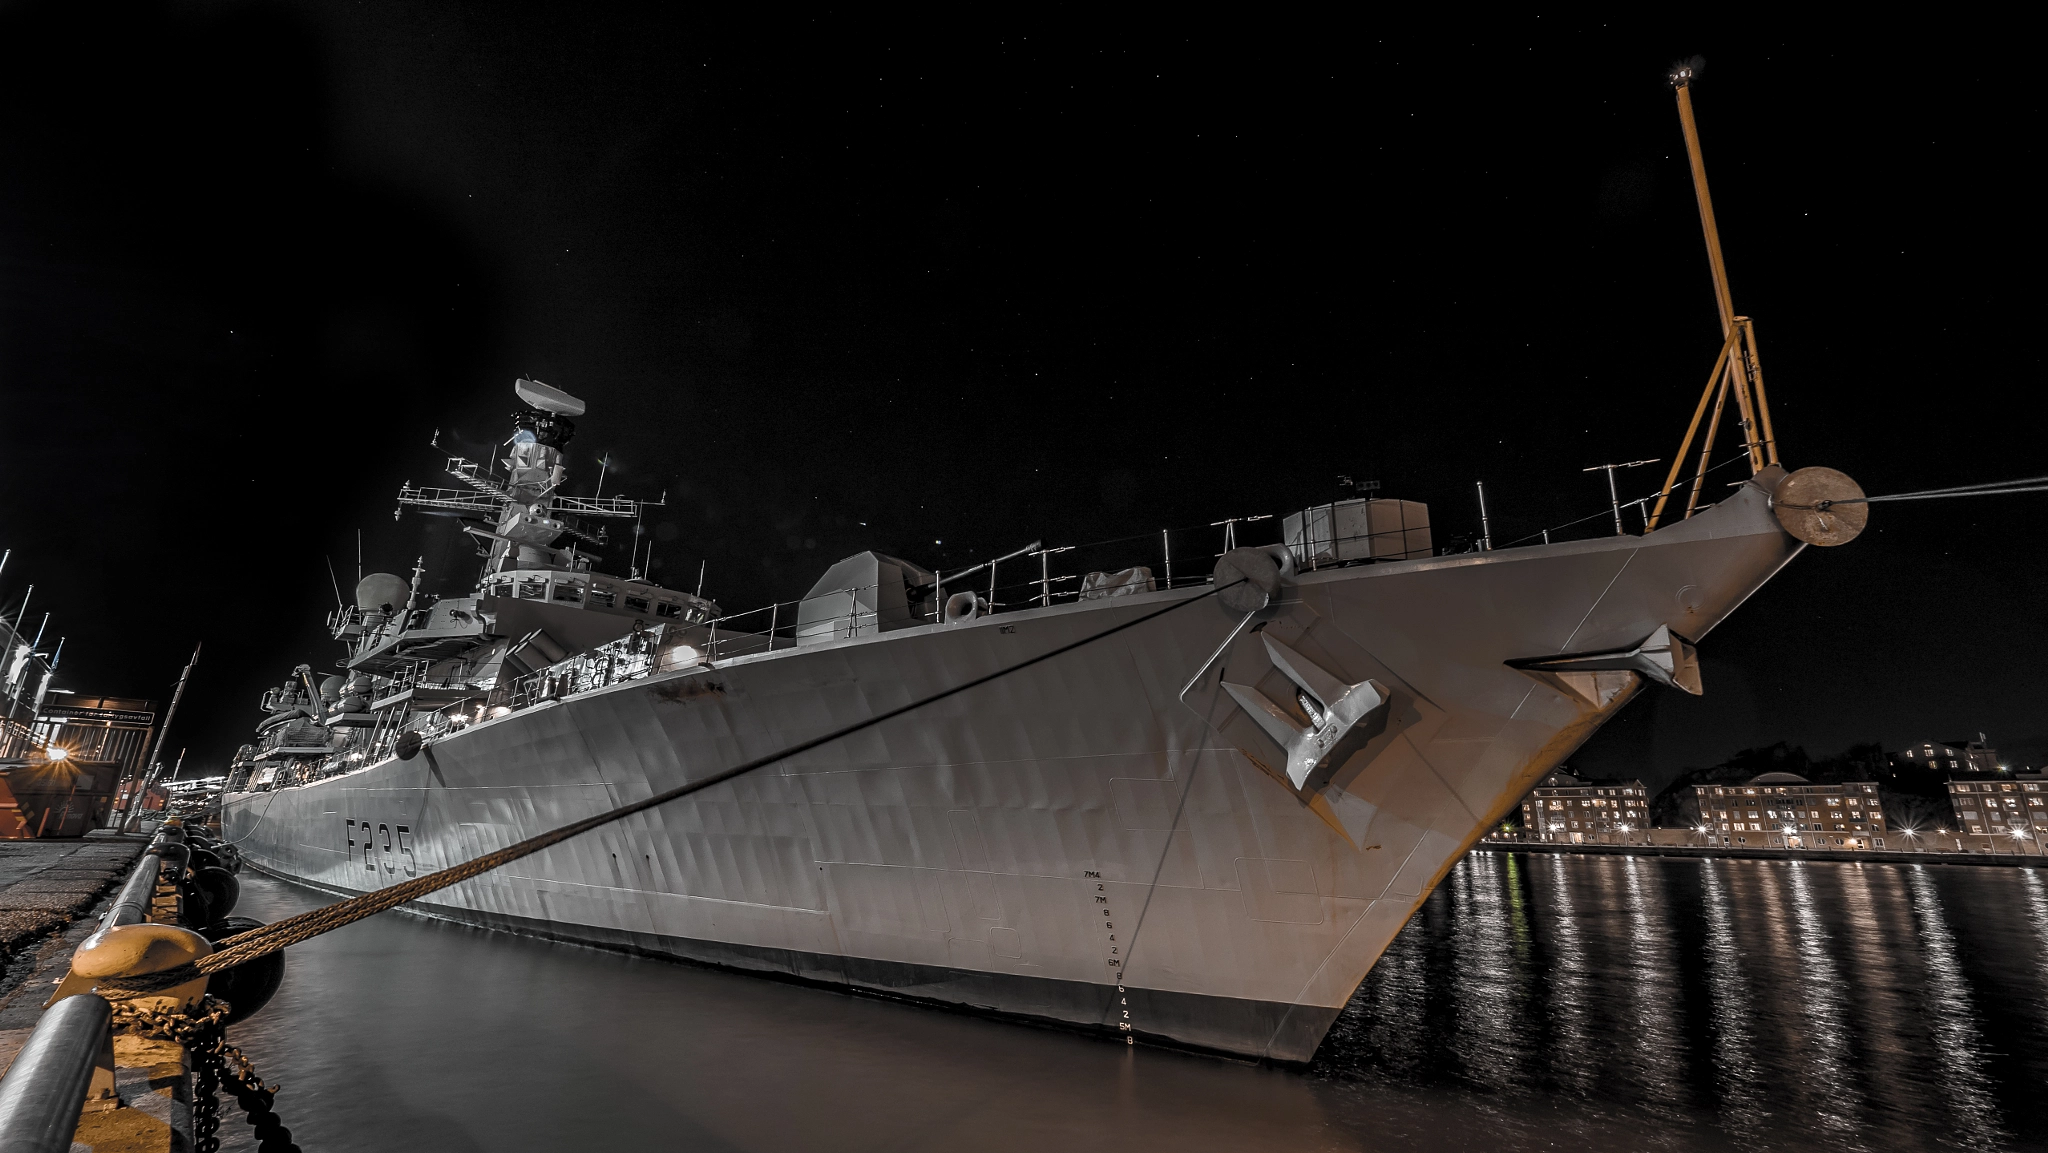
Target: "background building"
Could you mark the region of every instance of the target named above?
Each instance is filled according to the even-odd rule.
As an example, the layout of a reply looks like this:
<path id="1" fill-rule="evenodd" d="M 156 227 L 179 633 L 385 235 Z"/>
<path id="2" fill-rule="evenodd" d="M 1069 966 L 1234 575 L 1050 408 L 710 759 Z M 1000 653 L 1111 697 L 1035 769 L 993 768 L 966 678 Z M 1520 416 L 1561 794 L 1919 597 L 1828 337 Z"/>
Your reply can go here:
<path id="1" fill-rule="evenodd" d="M 1892 759 L 1896 767 L 1920 767 L 1940 772 L 1995 773 L 2000 769 L 1998 751 L 1988 746 L 1986 735 L 1980 732 L 1976 740 L 1946 741 L 1927 741 L 1901 749 Z"/>
<path id="2" fill-rule="evenodd" d="M 0 755 L 0 839 L 78 836 L 107 822 L 117 790 L 140 773 L 148 754 L 156 720 L 155 701 L 66 694 L 49 696 L 30 724 L 23 724 L 6 755 Z"/>
<path id="3" fill-rule="evenodd" d="M 35 716 L 16 755 L 0 757 L 0 839 L 78 836 L 107 822 L 118 789 L 140 772 L 148 753 L 156 718 L 154 701 L 69 694 L 46 698 L 62 704 L 45 703 Z"/>
<path id="4" fill-rule="evenodd" d="M 138 776 L 145 766 L 157 716 L 154 700 L 69 694 L 51 697 L 35 716 L 34 733 L 37 745 L 62 745 L 74 761 L 114 764 L 123 778 Z"/>
<path id="5" fill-rule="evenodd" d="M 2020 774 L 1993 772 L 1987 774 L 1963 776 L 1950 780 L 1947 786 L 1955 819 L 1952 835 L 1958 849 L 1999 852 L 2042 852 L 2048 835 L 2048 777 L 2038 773 Z M 1937 838 L 1945 830 L 1936 830 Z"/>
<path id="6" fill-rule="evenodd" d="M 1583 781 L 1561 769 L 1547 776 L 1521 803 L 1525 838 L 1533 841 L 1619 844 L 1644 842 L 1649 824 L 1648 794 L 1641 780 Z"/>
<path id="7" fill-rule="evenodd" d="M 1772 772 L 1759 775 L 1739 785 L 1697 785 L 1685 799 L 1682 812 L 1690 827 L 1720 845 L 1763 847 L 1865 849 L 1886 847 L 1887 830 L 1875 782 L 1813 783 L 1793 773 Z"/>

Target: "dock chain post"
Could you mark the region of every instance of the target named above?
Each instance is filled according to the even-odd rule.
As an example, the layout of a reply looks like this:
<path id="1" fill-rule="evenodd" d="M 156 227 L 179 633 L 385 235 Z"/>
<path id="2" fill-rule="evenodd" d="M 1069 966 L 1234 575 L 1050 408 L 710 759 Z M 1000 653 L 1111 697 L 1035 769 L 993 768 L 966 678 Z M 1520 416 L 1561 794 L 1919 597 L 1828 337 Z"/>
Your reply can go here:
<path id="1" fill-rule="evenodd" d="M 184 1046 L 192 1064 L 192 1133 L 197 1153 L 218 1153 L 219 1093 L 224 1087 L 246 1114 L 261 1153 L 299 1153 L 274 1107 L 276 1089 L 264 1083 L 245 1054 L 226 1039 L 225 1024 L 248 1016 L 268 1000 L 282 975 L 282 953 L 264 957 L 237 983 L 233 968 L 139 996 L 123 995 L 121 980 L 186 967 L 215 950 L 207 931 L 238 931 L 257 922 L 224 917 L 240 890 L 202 872 L 230 873 L 222 857 L 238 864 L 231 846 L 217 846 L 168 819 L 145 854 L 156 859 L 153 881 L 143 876 L 130 883 L 104 927 L 80 944 L 51 1004 L 111 987 L 111 1019 L 100 1069 L 95 1067 L 85 1109 L 120 1107 L 112 1085 L 112 1036 L 119 1030 Z M 242 1013 L 208 989 L 233 988 L 251 1002 Z"/>

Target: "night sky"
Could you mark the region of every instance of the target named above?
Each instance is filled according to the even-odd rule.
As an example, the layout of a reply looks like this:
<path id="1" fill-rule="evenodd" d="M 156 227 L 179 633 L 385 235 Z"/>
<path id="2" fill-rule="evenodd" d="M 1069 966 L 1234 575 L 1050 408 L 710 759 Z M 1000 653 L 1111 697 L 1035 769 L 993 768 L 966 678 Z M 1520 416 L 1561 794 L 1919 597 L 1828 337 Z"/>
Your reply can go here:
<path id="1" fill-rule="evenodd" d="M 391 515 L 400 482 L 447 483 L 429 438 L 478 460 L 508 434 L 512 379 L 530 374 L 588 400 L 569 458 L 585 495 L 609 453 L 606 494 L 669 499 L 650 523 L 656 577 L 739 609 L 800 595 L 832 560 L 871 547 L 931 565 L 964 565 L 1020 546 L 1140 538 L 1089 553 L 1086 568 L 1158 563 L 1160 528 L 1191 558 L 1221 548 L 1208 522 L 1341 498 L 1340 474 L 1431 505 L 1439 545 L 1477 533 L 1473 481 L 1487 482 L 1497 543 L 1603 510 L 1605 484 L 1585 466 L 1673 454 L 1720 340 L 1667 67 L 1704 54 L 1696 99 L 1738 311 L 1755 317 L 1786 461 L 1843 468 L 1876 494 L 2048 473 L 2041 450 L 2039 95 L 2031 71 L 1903 33 L 1896 43 L 1772 40 L 1746 19 L 1687 27 L 1577 26 L 1539 18 L 1402 35 L 1352 28 L 880 28 L 860 20 L 738 28 L 554 6 L 137 5 L 122 19 L 68 5 L 0 7 L 0 544 L 15 550 L 0 587 L 9 612 L 30 581 L 65 645 L 60 686 L 165 699 L 195 641 L 206 649 L 170 745 L 215 768 L 252 735 L 258 694 L 301 660 L 331 670 L 329 558 L 347 592 L 360 530 L 367 570 L 404 573 L 423 554 L 430 591 L 466 593 L 479 564 L 451 521 Z M 2033 759 L 2048 755 L 2040 496 L 1875 506 L 1871 531 L 1846 549 L 1809 551 L 1703 644 L 1705 698 L 1658 692 L 1632 705 L 1575 760 L 1583 772 L 1662 779 L 1749 746 L 1790 739 L 1817 753 L 1977 733 Z M 1630 496 L 1656 488 L 1663 466 L 1629 475 Z"/>

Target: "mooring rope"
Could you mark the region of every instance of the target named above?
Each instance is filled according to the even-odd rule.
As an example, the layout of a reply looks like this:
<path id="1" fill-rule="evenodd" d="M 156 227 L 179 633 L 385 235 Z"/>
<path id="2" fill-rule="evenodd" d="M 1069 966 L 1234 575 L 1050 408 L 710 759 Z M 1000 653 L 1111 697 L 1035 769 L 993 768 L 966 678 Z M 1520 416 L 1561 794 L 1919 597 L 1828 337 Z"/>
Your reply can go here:
<path id="1" fill-rule="evenodd" d="M 112 1001 L 148 996 L 248 962 L 482 874 L 602 826 L 733 779 L 1064 654 L 1208 598 L 1245 581 L 1241 579 L 1175 603 L 953 687 L 711 775 L 551 830 L 463 863 L 228 937 L 209 956 L 161 972 L 102 982 L 94 991 Z"/>

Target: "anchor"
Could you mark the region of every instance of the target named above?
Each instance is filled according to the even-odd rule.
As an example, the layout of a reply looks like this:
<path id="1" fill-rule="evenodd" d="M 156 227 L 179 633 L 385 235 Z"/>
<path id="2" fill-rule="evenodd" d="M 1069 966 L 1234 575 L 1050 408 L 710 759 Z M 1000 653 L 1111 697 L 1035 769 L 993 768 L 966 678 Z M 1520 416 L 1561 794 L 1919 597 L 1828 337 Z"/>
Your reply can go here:
<path id="1" fill-rule="evenodd" d="M 1310 723 L 1303 727 L 1293 714 L 1252 686 L 1224 681 L 1221 686 L 1287 754 L 1285 774 L 1296 790 L 1309 791 L 1311 778 L 1334 766 L 1341 759 L 1333 754 L 1375 736 L 1386 725 L 1389 690 L 1375 679 L 1345 683 L 1270 634 L 1260 634 L 1272 664 L 1296 686 L 1295 702 Z"/>

